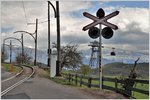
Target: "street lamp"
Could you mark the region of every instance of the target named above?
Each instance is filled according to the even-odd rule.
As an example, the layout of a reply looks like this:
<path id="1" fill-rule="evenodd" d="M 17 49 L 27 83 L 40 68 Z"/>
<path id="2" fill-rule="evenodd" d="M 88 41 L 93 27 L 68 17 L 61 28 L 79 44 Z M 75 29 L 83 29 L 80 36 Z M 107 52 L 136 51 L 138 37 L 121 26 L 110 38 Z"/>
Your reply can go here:
<path id="1" fill-rule="evenodd" d="M 49 0 L 48 2 L 48 64 L 50 64 L 50 51 L 51 53 L 50 46 L 50 16 L 49 7 L 49 3 L 51 5 L 54 11 L 56 20 L 57 22 L 57 54 L 56 69 L 56 76 L 60 76 L 60 60 L 61 62 L 60 56 L 61 52 L 60 54 L 60 25 L 59 10 L 59 1 L 56 1 L 56 10 L 55 8 L 51 2 Z"/>
<path id="2" fill-rule="evenodd" d="M 23 41 L 23 35 L 22 33 L 21 39 L 20 39 L 13 37 L 9 37 L 4 39 L 3 42 L 3 54 L 4 56 L 5 46 L 5 41 L 9 39 L 14 39 L 20 42 L 22 46 L 22 58 L 23 58 L 24 54 L 24 50 Z M 10 41 L 10 45 L 11 47 L 11 43 Z M 22 63 L 23 63 L 23 59 L 22 59 Z M 11 59 L 10 62 L 11 64 Z M 21 42 L 21 40 L 22 40 L 22 41 Z M 11 51 L 11 48 L 10 49 Z M 11 55 L 10 56 L 11 58 Z"/>
<path id="3" fill-rule="evenodd" d="M 34 33 L 30 33 L 26 31 L 17 31 L 13 33 L 15 33 L 22 32 L 20 33 L 25 33 L 31 35 L 35 42 L 35 55 L 34 64 L 36 67 L 36 62 L 37 50 L 37 29 L 38 25 L 37 27 L 38 23 L 38 19 L 36 19 L 36 29 Z M 35 33 L 35 37 L 33 36 Z"/>

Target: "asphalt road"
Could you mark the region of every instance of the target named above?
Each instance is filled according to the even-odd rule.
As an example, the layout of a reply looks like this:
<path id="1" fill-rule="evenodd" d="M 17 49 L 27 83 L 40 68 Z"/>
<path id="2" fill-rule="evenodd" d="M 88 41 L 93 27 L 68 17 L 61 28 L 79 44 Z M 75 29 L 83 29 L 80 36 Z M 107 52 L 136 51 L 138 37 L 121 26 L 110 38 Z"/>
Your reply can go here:
<path id="1" fill-rule="evenodd" d="M 94 97 L 89 97 L 88 95 L 84 94 L 78 90 L 72 87 L 65 86 L 63 85 L 57 84 L 54 82 L 47 79 L 41 78 L 36 78 L 38 77 L 34 78 L 33 78 L 29 80 L 21 85 L 17 87 L 13 90 L 11 91 L 6 95 L 1 98 L 7 98 L 7 99 L 11 98 L 16 99 L 25 99 L 29 98 L 34 99 L 89 99 Z"/>

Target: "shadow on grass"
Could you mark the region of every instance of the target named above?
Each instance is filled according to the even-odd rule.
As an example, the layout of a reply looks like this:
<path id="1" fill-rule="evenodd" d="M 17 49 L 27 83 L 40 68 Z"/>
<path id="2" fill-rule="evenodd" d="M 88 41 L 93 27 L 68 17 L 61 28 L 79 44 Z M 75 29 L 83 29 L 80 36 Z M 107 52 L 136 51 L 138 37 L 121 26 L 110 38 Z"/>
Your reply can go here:
<path id="1" fill-rule="evenodd" d="M 62 85 L 63 85 L 76 86 L 76 85 L 69 83 L 65 78 L 61 77 L 56 77 L 50 78 L 49 76 L 49 79 L 53 81 Z"/>

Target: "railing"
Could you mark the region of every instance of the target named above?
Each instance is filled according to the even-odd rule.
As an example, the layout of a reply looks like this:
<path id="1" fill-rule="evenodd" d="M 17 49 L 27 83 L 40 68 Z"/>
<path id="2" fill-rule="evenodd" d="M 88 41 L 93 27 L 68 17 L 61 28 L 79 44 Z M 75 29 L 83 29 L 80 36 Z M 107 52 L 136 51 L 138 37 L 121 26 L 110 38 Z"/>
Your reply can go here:
<path id="1" fill-rule="evenodd" d="M 68 81 L 70 83 L 81 86 L 84 85 L 88 87 L 89 88 L 96 87 L 94 88 L 99 88 L 99 78 L 95 78 L 81 75 L 79 74 L 62 73 L 63 77 L 65 77 Z M 119 87 L 120 82 L 122 84 L 124 84 L 124 80 L 120 80 L 116 78 L 103 77 L 102 86 L 103 89 L 111 90 L 116 92 L 121 93 L 129 97 L 135 98 L 133 97 L 131 96 L 133 95 L 129 95 L 128 91 Z M 149 91 L 144 90 L 136 88 L 130 87 L 129 86 L 129 90 L 132 91 L 144 94 L 149 95 Z M 145 84 L 149 84 L 149 80 L 136 80 L 138 79 L 134 80 L 134 82 L 139 83 Z M 104 85 L 104 82 L 113 82 L 114 84 L 114 86 L 112 86 Z M 93 84 L 93 82 L 94 81 L 98 84 Z"/>

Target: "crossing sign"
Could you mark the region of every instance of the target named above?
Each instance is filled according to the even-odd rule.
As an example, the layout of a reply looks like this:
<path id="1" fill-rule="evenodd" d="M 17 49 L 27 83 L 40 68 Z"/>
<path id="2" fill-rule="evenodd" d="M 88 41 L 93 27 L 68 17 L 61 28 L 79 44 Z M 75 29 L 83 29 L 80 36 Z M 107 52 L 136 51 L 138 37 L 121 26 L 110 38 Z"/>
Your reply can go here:
<path id="1" fill-rule="evenodd" d="M 91 23 L 84 27 L 83 28 L 84 32 L 85 31 L 88 29 L 90 29 L 90 28 L 95 26 L 99 24 L 102 24 L 111 28 L 115 30 L 119 29 L 117 28 L 119 27 L 111 23 L 107 22 L 107 20 L 119 14 L 119 11 L 116 11 L 112 13 L 99 19 L 99 18 L 90 14 L 86 12 L 83 13 L 84 16 L 93 20 L 94 22 Z"/>

